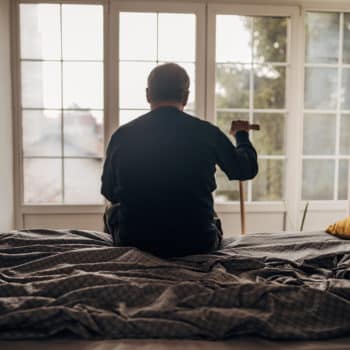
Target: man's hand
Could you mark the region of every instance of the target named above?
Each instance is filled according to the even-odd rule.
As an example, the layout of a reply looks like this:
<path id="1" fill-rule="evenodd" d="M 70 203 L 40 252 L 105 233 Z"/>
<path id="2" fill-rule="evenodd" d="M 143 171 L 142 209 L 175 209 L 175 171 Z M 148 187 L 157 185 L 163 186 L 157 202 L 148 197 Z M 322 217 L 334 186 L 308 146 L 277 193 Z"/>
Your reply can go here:
<path id="1" fill-rule="evenodd" d="M 248 132 L 251 128 L 251 126 L 248 121 L 238 120 L 233 120 L 231 124 L 230 134 L 234 136 L 236 136 L 236 133 L 239 131 L 246 131 Z"/>

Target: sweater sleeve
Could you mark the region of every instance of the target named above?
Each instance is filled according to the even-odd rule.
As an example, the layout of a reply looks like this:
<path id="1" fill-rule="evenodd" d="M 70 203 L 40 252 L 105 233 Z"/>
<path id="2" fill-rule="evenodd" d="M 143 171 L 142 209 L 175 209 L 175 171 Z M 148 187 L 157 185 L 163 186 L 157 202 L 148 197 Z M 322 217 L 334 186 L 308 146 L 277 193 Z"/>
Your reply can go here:
<path id="1" fill-rule="evenodd" d="M 110 202 L 114 204 L 118 202 L 118 199 L 116 195 L 116 187 L 117 183 L 116 174 L 113 164 L 114 164 L 114 157 L 116 149 L 114 137 L 113 136 L 108 145 L 106 153 L 106 158 L 104 163 L 102 176 L 101 181 L 102 182 L 101 189 L 101 194 Z"/>
<path id="2" fill-rule="evenodd" d="M 245 131 L 240 131 L 236 133 L 236 148 L 224 133 L 217 127 L 216 151 L 217 163 L 230 180 L 248 180 L 254 178 L 258 172 L 257 152 L 249 140 L 249 134 Z"/>

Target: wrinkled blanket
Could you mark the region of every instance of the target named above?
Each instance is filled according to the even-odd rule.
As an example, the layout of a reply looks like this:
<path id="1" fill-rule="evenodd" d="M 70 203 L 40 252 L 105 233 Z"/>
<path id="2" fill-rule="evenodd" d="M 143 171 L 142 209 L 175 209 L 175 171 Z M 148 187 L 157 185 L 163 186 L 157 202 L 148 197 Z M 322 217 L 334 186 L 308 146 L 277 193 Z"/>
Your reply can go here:
<path id="1" fill-rule="evenodd" d="M 31 230 L 6 233 L 0 233 L 0 339 L 20 339 L 53 337 L 106 338 L 162 338 L 225 339 L 240 335 L 256 335 L 273 339 L 322 339 L 345 335 L 350 332 L 350 242 L 319 232 L 308 233 L 250 234 L 236 240 L 226 241 L 221 251 L 208 255 L 195 255 L 177 259 L 163 260 L 134 248 L 124 247 L 113 247 L 110 237 L 103 233 L 87 231 L 73 231 Z"/>

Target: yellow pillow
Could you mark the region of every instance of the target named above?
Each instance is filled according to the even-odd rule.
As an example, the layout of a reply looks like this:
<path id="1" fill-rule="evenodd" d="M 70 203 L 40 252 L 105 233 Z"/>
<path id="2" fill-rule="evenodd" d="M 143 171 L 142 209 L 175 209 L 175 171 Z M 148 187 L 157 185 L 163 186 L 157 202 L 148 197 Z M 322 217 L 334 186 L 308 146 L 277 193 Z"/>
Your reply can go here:
<path id="1" fill-rule="evenodd" d="M 332 234 L 339 237 L 344 238 L 350 239 L 350 216 L 348 216 L 348 217 L 342 220 L 338 221 L 334 224 L 329 226 L 328 227 L 326 230 L 327 233 Z"/>

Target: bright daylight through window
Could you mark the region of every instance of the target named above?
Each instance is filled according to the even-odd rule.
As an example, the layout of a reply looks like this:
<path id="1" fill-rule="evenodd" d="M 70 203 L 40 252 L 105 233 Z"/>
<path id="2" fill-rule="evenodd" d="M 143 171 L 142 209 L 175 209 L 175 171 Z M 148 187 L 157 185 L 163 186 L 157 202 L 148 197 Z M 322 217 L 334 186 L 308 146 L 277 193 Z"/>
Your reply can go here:
<path id="1" fill-rule="evenodd" d="M 168 62 L 174 62 L 179 64 L 185 68 L 189 75 L 191 81 L 189 102 L 186 111 L 194 114 L 195 108 L 195 87 L 196 39 L 196 18 L 194 14 L 171 13 L 163 13 L 149 12 L 145 13 L 137 12 L 120 12 L 120 23 L 119 70 L 120 74 L 119 87 L 120 106 L 119 115 L 120 124 L 122 125 L 147 112 L 149 107 L 146 98 L 145 92 L 148 74 L 156 65 Z M 181 22 L 181 26 L 177 25 Z"/>
<path id="2" fill-rule="evenodd" d="M 250 201 L 279 201 L 284 199 L 285 143 L 284 132 L 286 113 L 286 67 L 288 63 L 287 46 L 288 35 L 287 30 L 288 19 L 284 17 L 254 17 L 227 15 L 217 15 L 216 21 L 216 118 L 218 126 L 227 134 L 230 128 L 230 122 L 234 119 L 241 119 L 260 124 L 262 130 L 251 134 L 251 139 L 258 152 L 260 172 L 256 179 L 246 187 L 247 193 L 245 197 Z M 228 201 L 237 200 L 239 196 L 237 182 L 230 182 L 220 170 L 217 177 L 218 184 L 217 201 Z"/>
<path id="3" fill-rule="evenodd" d="M 251 139 L 258 152 L 260 172 L 256 178 L 245 185 L 247 202 L 277 202 L 276 205 L 302 200 L 343 200 L 347 198 L 348 171 L 350 155 L 350 98 L 346 92 L 350 84 L 350 13 L 305 11 L 305 62 L 298 62 L 290 49 L 294 38 L 299 50 L 303 49 L 302 40 L 295 39 L 295 18 L 282 8 L 275 8 L 271 13 L 260 6 L 250 6 L 248 13 L 237 11 L 235 6 L 222 6 L 216 13 L 209 4 L 209 17 L 205 17 L 205 5 L 189 5 L 165 4 L 158 8 L 156 3 L 115 2 L 105 20 L 103 5 L 21 3 L 20 9 L 21 130 L 22 134 L 23 196 L 24 204 L 103 204 L 100 189 L 101 166 L 104 155 L 105 131 L 110 135 L 118 119 L 116 115 L 104 115 L 104 41 L 108 53 L 116 50 L 106 68 L 117 74 L 107 74 L 108 86 L 114 86 L 105 99 L 119 117 L 120 126 L 147 112 L 149 108 L 145 94 L 148 73 L 156 66 L 165 62 L 176 62 L 186 69 L 191 79 L 190 96 L 186 111 L 194 115 L 205 110 L 207 115 L 197 115 L 216 123 L 227 135 L 233 118 L 260 124 L 262 130 L 251 132 Z M 229 181 L 218 168 L 216 199 L 217 203 L 229 203 L 239 200 L 238 181 Z M 305 72 L 304 91 L 296 91 L 292 76 L 298 69 Z M 303 141 L 302 155 L 292 154 L 291 134 Z M 303 130 L 286 130 L 289 124 L 303 117 Z M 296 186 L 297 195 L 290 201 L 288 186 Z M 290 108 L 299 98 L 304 101 L 304 107 Z M 109 28 L 116 27 L 104 38 L 104 20 Z M 286 183 L 287 176 L 294 172 L 295 183 Z M 291 174 L 287 181 L 293 182 Z"/>
<path id="4" fill-rule="evenodd" d="M 347 199 L 348 167 L 350 156 L 350 97 L 345 92 L 350 88 L 350 14 L 336 13 L 323 13 L 309 12 L 306 16 L 305 84 L 304 101 L 303 181 L 302 192 L 302 198 L 308 200 L 342 200 Z"/>
<path id="5" fill-rule="evenodd" d="M 20 54 L 21 61 L 23 153 L 24 204 L 52 203 L 102 203 L 102 198 L 99 193 L 101 168 L 104 149 L 103 122 L 103 7 L 86 5 L 32 4 L 20 4 L 21 47 Z M 79 26 L 75 25 L 79 20 Z"/>

